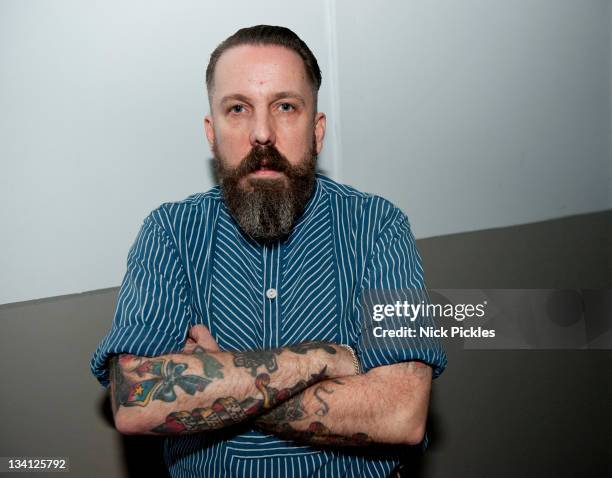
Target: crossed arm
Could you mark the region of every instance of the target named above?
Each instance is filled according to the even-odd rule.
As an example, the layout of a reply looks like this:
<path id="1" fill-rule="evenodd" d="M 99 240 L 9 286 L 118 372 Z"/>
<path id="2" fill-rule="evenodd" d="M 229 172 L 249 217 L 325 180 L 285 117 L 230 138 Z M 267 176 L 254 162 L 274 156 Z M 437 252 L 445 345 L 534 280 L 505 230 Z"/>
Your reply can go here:
<path id="1" fill-rule="evenodd" d="M 122 355 L 113 358 L 111 364 L 111 393 L 116 426 L 124 434 L 173 434 L 205 432 L 252 420 L 258 429 L 294 440 L 319 445 L 363 445 L 373 442 L 403 444 L 417 444 L 423 439 L 431 379 L 431 367 L 416 361 L 375 368 L 363 375 L 355 376 L 351 356 L 345 349 L 334 344 L 319 342 L 307 342 L 283 348 L 237 352 L 221 352 L 205 327 L 199 329 L 191 336 L 183 353 L 164 355 L 152 358 Z"/>
<path id="2" fill-rule="evenodd" d="M 406 444 L 414 445 L 421 442 L 424 435 L 428 407 L 431 378 L 431 367 L 419 362 L 406 362 L 373 369 L 364 375 L 344 377 L 340 379 L 329 379 L 315 384 L 258 418 L 255 422 L 259 428 L 287 439 L 322 445 L 366 445 L 370 443 Z"/>

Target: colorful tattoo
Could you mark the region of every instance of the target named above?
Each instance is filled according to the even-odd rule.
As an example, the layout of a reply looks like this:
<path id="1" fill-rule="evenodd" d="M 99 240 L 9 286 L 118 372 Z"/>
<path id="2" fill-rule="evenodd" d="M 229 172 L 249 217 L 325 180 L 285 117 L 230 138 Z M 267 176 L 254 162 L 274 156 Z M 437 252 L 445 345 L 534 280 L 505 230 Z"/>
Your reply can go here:
<path id="1" fill-rule="evenodd" d="M 261 394 L 261 398 L 248 397 L 241 401 L 233 397 L 225 397 L 215 400 L 210 407 L 198 408 L 188 411 L 180 411 L 169 414 L 164 423 L 157 426 L 150 431 L 165 434 L 202 432 L 217 429 L 241 422 L 277 405 L 304 390 L 311 384 L 321 380 L 324 376 L 326 367 L 318 374 L 313 374 L 309 381 L 301 380 L 292 387 L 288 388 L 278 389 L 270 386 L 270 374 L 262 373 L 255 378 L 255 386 Z"/>
<path id="2" fill-rule="evenodd" d="M 279 352 L 275 349 L 271 349 L 267 350 L 251 350 L 233 353 L 233 362 L 236 367 L 250 368 L 250 372 L 253 377 L 257 376 L 257 369 L 263 365 L 270 374 L 278 370 L 278 365 L 276 359 L 276 355 Z"/>
<path id="3" fill-rule="evenodd" d="M 257 376 L 257 371 L 260 366 L 264 366 L 269 374 L 278 370 L 278 366 L 276 356 L 281 354 L 284 350 L 288 350 L 294 353 L 303 355 L 312 350 L 322 350 L 330 354 L 335 354 L 336 350 L 329 344 L 322 342 L 305 342 L 297 344 L 291 345 L 284 348 L 278 348 L 255 350 L 251 350 L 233 353 L 233 362 L 236 367 L 250 368 L 250 372 L 253 377 Z"/>
<path id="4" fill-rule="evenodd" d="M 220 370 L 223 366 L 211 356 L 205 357 L 198 355 L 203 364 L 204 376 L 183 373 L 189 368 L 186 363 L 176 363 L 172 360 L 164 359 L 148 359 L 126 355 L 121 355 L 118 360 L 114 361 L 113 372 L 115 383 L 115 403 L 119 406 L 146 406 L 152 400 L 158 400 L 166 402 L 172 402 L 176 400 L 175 386 L 190 395 L 203 391 L 207 385 L 211 383 L 214 378 L 219 378 L 223 376 Z M 126 373 L 133 373 L 144 380 L 127 380 Z"/>
<path id="5" fill-rule="evenodd" d="M 303 396 L 299 394 L 267 412 L 257 419 L 256 423 L 262 430 L 273 433 L 276 432 L 277 424 L 286 422 L 297 421 L 306 418 L 307 416 L 302 400 Z"/>
<path id="6" fill-rule="evenodd" d="M 319 421 L 313 421 L 307 425 L 306 430 L 299 430 L 290 423 L 308 419 L 309 415 L 303 403 L 303 394 L 298 394 L 263 415 L 256 420 L 257 427 L 263 431 L 270 433 L 292 440 L 318 445 L 347 446 L 364 446 L 373 442 L 366 433 L 356 433 L 349 436 L 340 435 L 332 432 L 326 425 Z M 313 396 L 321 405 L 319 409 L 315 410 L 314 414 L 321 417 L 327 415 L 330 409 L 329 403 L 322 397 L 320 393 L 333 394 L 335 390 L 332 384 L 345 385 L 341 380 L 333 379 L 318 385 L 314 388 Z"/>
<path id="7" fill-rule="evenodd" d="M 330 429 L 322 423 L 318 421 L 314 421 L 309 424 L 306 430 L 297 430 L 287 423 L 280 424 L 275 431 L 276 434 L 298 441 L 320 445 L 345 446 L 364 446 L 373 443 L 368 435 L 364 433 L 357 433 L 347 436 L 332 433 Z"/>
<path id="8" fill-rule="evenodd" d="M 211 355 L 205 351 L 202 347 L 198 346 L 194 350 L 192 354 L 199 359 L 202 363 L 204 376 L 211 379 L 218 378 L 224 378 L 223 374 L 220 370 L 224 367 L 220 362 Z"/>

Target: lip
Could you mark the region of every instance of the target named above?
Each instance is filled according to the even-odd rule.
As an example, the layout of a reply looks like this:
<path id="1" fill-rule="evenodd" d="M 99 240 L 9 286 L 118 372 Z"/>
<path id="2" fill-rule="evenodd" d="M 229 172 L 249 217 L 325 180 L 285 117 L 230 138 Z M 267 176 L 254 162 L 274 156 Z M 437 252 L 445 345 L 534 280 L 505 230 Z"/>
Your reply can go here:
<path id="1" fill-rule="evenodd" d="M 265 169 L 259 169 L 249 174 L 254 176 L 261 177 L 275 177 L 284 174 L 280 172 L 275 170 Z"/>

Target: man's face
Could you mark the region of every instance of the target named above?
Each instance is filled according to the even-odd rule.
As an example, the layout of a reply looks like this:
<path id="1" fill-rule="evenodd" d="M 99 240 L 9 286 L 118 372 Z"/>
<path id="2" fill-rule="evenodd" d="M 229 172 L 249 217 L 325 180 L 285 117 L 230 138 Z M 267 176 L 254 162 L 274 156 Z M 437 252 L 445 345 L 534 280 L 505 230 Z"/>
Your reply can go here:
<path id="1" fill-rule="evenodd" d="M 325 114 L 315 112 L 314 95 L 302 61 L 298 54 L 284 47 L 244 45 L 232 48 L 222 54 L 216 66 L 212 91 L 209 92 L 211 112 L 205 119 L 206 134 L 216 159 L 216 165 L 227 206 L 243 230 L 257 239 L 274 240 L 287 235 L 310 195 L 314 178 L 314 160 L 321 149 L 325 130 Z"/>

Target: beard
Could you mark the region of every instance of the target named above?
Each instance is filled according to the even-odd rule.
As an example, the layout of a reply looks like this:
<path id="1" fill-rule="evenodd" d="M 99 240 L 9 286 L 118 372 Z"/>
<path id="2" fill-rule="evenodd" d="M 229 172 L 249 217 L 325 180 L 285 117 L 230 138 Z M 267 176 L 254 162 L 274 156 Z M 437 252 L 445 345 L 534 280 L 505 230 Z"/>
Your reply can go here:
<path id="1" fill-rule="evenodd" d="M 237 223 L 244 232 L 259 242 L 268 243 L 286 238 L 290 233 L 295 223 L 302 213 L 314 189 L 316 158 L 313 136 L 313 144 L 300 163 L 294 166 L 273 145 L 267 146 L 255 145 L 235 168 L 229 168 L 214 144 L 213 148 L 215 169 L 226 206 Z M 246 177 L 262 167 L 284 174 L 280 177 Z"/>

